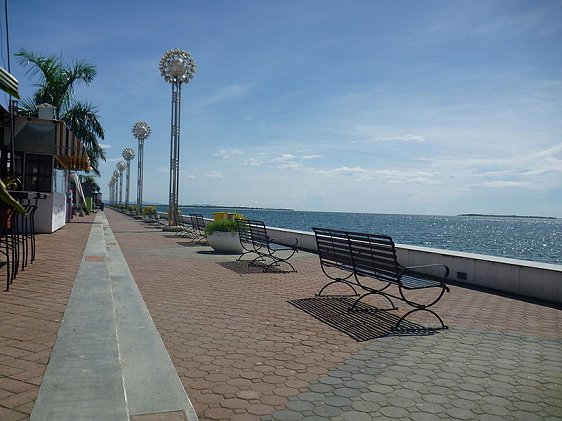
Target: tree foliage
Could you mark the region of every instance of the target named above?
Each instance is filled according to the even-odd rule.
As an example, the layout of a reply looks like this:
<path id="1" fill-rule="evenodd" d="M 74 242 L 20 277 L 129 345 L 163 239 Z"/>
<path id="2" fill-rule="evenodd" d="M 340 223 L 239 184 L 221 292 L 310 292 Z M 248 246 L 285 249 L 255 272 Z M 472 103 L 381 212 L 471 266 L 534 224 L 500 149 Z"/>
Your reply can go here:
<path id="1" fill-rule="evenodd" d="M 24 99 L 19 103 L 20 112 L 25 115 L 37 117 L 38 111 L 37 106 L 44 103 L 50 104 L 56 108 L 55 115 L 56 119 L 63 121 L 67 126 L 85 145 L 94 172 L 99 175 L 98 169 L 100 161 L 106 159 L 105 153 L 99 143 L 105 136 L 98 112 L 98 108 L 89 102 L 75 99 L 75 86 L 81 83 L 88 85 L 93 81 L 97 73 L 95 66 L 83 60 L 74 61 L 69 64 L 63 62 L 61 58 L 41 55 L 22 49 L 15 55 L 19 57 L 20 64 L 27 68 L 27 75 L 36 81 L 37 90 L 31 98 Z"/>

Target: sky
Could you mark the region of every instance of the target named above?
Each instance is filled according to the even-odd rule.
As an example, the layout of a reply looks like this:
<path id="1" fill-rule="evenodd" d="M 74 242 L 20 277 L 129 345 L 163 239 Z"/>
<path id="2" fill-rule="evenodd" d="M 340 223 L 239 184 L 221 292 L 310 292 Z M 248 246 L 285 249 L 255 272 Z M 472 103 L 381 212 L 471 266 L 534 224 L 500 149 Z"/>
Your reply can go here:
<path id="1" fill-rule="evenodd" d="M 98 73 L 92 85 L 77 87 L 76 96 L 97 105 L 105 133 L 106 161 L 100 166 L 101 176 L 97 180 L 107 200 L 108 183 L 125 147 L 139 148 L 130 130 L 136 121 L 147 121 L 153 130 L 144 147 L 144 200 L 167 204 L 169 187 L 171 85 L 160 76 L 159 61 L 166 51 L 177 47 L 190 53 L 198 66 L 196 76 L 182 88 L 179 205 L 200 204 L 286 208 L 298 210 L 449 215 L 464 213 L 509 214 L 562 217 L 562 1 L 474 0 L 467 1 L 287 0 L 168 0 L 76 1 L 8 0 L 11 67 L 24 97 L 32 95 L 35 83 L 13 55 L 21 48 L 69 61 L 83 59 L 97 66 Z M 137 159 L 131 161 L 130 202 L 136 203 Z M 2 17 L 1 65 L 7 69 L 5 21 Z"/>

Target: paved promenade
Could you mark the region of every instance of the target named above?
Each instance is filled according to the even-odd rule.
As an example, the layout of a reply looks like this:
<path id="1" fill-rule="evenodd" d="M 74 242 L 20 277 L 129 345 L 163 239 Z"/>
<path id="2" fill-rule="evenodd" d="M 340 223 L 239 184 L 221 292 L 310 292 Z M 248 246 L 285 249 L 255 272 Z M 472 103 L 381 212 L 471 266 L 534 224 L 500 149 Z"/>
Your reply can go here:
<path id="1" fill-rule="evenodd" d="M 261 273 L 234 262 L 237 256 L 216 254 L 208 247 L 200 246 L 108 209 L 105 213 L 116 243 L 124 258 L 121 264 L 127 266 L 200 420 L 359 420 L 382 419 L 419 420 L 441 419 L 504 420 L 562 419 L 562 310 L 550 307 L 453 286 L 436 308 L 450 329 L 431 335 L 392 335 L 389 328 L 403 310 L 370 314 L 349 314 L 341 310 L 346 304 L 337 299 L 316 300 L 313 295 L 327 282 L 314 255 L 300 252 L 293 261 L 298 273 Z M 73 285 L 87 254 L 85 246 L 95 218 L 88 215 L 51 236 L 38 236 L 38 260 L 18 276 L 10 292 L 0 295 L 0 420 L 29 419 L 49 359 Z M 309 312 L 316 311 L 317 316 L 331 318 L 333 327 L 288 302 L 308 303 Z M 138 370 L 145 370 L 148 361 L 138 361 Z"/>

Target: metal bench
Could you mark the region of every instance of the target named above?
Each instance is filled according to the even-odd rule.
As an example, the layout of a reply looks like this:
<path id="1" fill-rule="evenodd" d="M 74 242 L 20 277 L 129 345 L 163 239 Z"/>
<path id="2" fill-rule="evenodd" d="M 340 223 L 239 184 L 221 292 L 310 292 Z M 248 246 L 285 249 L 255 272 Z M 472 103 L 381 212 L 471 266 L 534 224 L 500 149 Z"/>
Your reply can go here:
<path id="1" fill-rule="evenodd" d="M 191 222 L 190 236 L 200 244 L 206 242 L 205 227 L 205 222 L 202 214 L 194 214 L 190 213 L 189 215 Z"/>
<path id="2" fill-rule="evenodd" d="M 350 287 L 358 297 L 349 310 L 356 310 L 358 303 L 369 295 L 379 295 L 387 299 L 393 309 L 397 309 L 392 299 L 401 300 L 413 308 L 401 317 L 393 328 L 399 330 L 400 324 L 414 312 L 426 311 L 434 315 L 440 322 L 439 330 L 447 328 L 440 316 L 429 308 L 439 301 L 449 288 L 444 282 L 449 273 L 449 269 L 446 265 L 438 264 L 405 267 L 400 265 L 397 260 L 395 245 L 391 237 L 384 235 L 359 233 L 321 228 L 312 228 L 315 234 L 319 257 L 322 270 L 331 281 L 322 288 L 317 295 L 320 296 L 326 288 L 333 284 L 342 283 Z M 418 302 L 410 297 L 410 291 L 433 288 L 438 289 L 437 296 L 431 298 L 426 302 Z M 419 272 L 423 270 L 430 270 L 440 268 L 445 271 L 443 277 Z"/>
<path id="3" fill-rule="evenodd" d="M 286 263 L 291 269 L 291 271 L 296 272 L 295 268 L 288 260 L 298 251 L 296 247 L 299 239 L 295 239 L 295 244 L 290 246 L 284 245 L 269 237 L 265 225 L 262 221 L 243 219 L 237 221 L 238 230 L 240 238 L 240 242 L 243 248 L 243 253 L 239 256 L 238 261 L 242 260 L 243 256 L 250 254 L 258 255 L 250 263 L 251 267 L 258 261 L 271 260 L 264 271 L 268 271 L 272 266 L 278 266 L 282 263 Z"/>

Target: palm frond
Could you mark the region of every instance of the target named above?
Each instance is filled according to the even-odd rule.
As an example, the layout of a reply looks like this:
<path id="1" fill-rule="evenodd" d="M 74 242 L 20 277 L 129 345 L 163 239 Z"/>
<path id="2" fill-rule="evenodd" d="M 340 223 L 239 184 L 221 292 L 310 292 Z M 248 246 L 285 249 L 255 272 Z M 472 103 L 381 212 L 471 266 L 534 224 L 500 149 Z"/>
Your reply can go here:
<path id="1" fill-rule="evenodd" d="M 29 97 L 27 98 L 21 99 L 18 103 L 18 113 L 25 116 L 30 117 L 38 117 L 38 110 L 37 105 L 34 100 L 34 99 Z"/>

